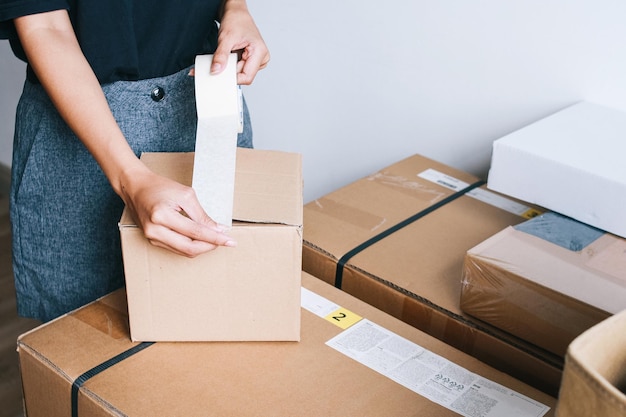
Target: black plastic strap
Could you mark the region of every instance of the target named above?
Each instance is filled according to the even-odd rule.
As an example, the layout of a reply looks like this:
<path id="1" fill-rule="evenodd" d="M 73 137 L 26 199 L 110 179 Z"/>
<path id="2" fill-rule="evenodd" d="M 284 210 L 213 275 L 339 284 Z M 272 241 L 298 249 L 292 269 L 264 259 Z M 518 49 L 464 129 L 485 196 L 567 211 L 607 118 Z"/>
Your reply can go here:
<path id="1" fill-rule="evenodd" d="M 91 378 L 116 364 L 154 344 L 156 342 L 143 342 L 125 351 L 87 371 L 78 377 L 73 383 L 71 391 L 71 401 L 72 417 L 78 417 L 78 394 L 81 387 Z"/>
<path id="2" fill-rule="evenodd" d="M 485 181 L 480 180 L 434 204 L 393 226 L 374 236 L 348 252 L 339 259 L 336 267 L 335 286 L 340 289 L 342 288 L 343 273 L 344 267 L 351 258 L 367 248 L 395 232 L 421 218 L 448 203 L 453 201 L 485 183 Z"/>

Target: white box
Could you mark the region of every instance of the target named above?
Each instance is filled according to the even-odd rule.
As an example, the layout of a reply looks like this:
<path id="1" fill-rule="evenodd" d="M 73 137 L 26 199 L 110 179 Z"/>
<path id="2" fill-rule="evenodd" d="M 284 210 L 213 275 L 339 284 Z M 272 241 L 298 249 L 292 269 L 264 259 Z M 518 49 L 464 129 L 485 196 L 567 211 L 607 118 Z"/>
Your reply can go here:
<path id="1" fill-rule="evenodd" d="M 492 161 L 488 179 L 488 187 L 494 190 L 546 208 L 626 238 L 626 222 L 623 217 L 626 210 L 626 113 L 618 110 L 587 102 L 580 102 L 528 126 L 494 141 Z"/>

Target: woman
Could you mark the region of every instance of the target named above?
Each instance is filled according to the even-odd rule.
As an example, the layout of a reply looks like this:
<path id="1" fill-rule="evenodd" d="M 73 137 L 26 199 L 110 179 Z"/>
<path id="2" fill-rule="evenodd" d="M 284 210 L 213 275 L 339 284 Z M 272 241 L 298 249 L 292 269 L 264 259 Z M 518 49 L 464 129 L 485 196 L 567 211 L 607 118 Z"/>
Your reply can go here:
<path id="1" fill-rule="evenodd" d="M 124 204 L 131 209 L 150 242 L 185 256 L 192 257 L 220 246 L 233 246 L 237 244 L 201 208 L 192 189 L 151 173 L 137 158 L 142 152 L 193 151 L 196 121 L 192 67 L 196 54 L 215 53 L 211 72 L 220 73 L 231 51 L 241 51 L 237 77 L 239 84 L 251 84 L 258 70 L 268 65 L 269 52 L 243 0 L 190 0 L 175 2 L 148 0 L 119 0 L 104 2 L 96 0 L 0 0 L 0 37 L 9 38 L 15 55 L 27 62 L 27 78 L 17 111 L 12 167 L 11 218 L 13 237 L 13 260 L 19 315 L 47 321 L 97 298 L 123 285 L 122 261 L 117 224 Z M 247 127 L 239 138 L 238 146 L 252 146 L 249 120 L 245 109 Z"/>

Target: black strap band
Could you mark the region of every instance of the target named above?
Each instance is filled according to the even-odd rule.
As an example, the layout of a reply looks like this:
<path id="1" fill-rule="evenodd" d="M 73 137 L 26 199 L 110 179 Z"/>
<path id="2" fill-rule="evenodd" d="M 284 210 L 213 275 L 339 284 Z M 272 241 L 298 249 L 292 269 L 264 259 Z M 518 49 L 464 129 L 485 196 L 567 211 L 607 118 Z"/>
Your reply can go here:
<path id="1" fill-rule="evenodd" d="M 341 289 L 342 285 L 344 267 L 351 258 L 362 251 L 386 237 L 430 213 L 444 205 L 452 201 L 453 201 L 472 190 L 486 183 L 484 181 L 480 180 L 432 205 L 410 217 L 374 236 L 348 252 L 339 259 L 336 268 L 335 283 L 335 287 Z"/>
<path id="2" fill-rule="evenodd" d="M 87 371 L 78 377 L 73 383 L 71 391 L 71 403 L 72 417 L 78 417 L 78 394 L 81 387 L 91 378 L 116 364 L 154 344 L 156 342 L 143 342 L 125 351 Z"/>

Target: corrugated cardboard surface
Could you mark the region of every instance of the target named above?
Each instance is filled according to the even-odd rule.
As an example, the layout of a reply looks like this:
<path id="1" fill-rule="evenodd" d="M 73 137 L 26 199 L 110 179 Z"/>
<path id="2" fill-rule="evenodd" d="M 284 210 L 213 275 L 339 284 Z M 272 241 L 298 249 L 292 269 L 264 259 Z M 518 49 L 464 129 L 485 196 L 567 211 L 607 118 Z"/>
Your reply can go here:
<path id="1" fill-rule="evenodd" d="M 459 306 L 463 260 L 466 251 L 485 239 L 510 225 L 522 222 L 525 218 L 468 196 L 463 195 L 389 235 L 348 260 L 343 270 L 341 289 L 500 369 L 553 394 L 558 390 L 562 366 L 562 359 L 462 312 Z M 303 270 L 334 285 L 338 260 L 351 250 L 387 228 L 437 204 L 455 193 L 447 188 L 417 176 L 426 169 L 433 169 L 470 184 L 479 180 L 468 174 L 424 157 L 415 155 L 305 205 L 304 224 Z"/>
<path id="2" fill-rule="evenodd" d="M 300 155 L 282 152 L 238 149 L 234 207 L 235 222 L 229 233 L 238 243 L 236 247 L 221 247 L 192 259 L 180 256 L 150 244 L 125 209 L 120 225 L 132 339 L 139 341 L 188 341 L 299 340 L 300 283 L 302 234 L 302 184 Z M 190 182 L 194 154 L 188 153 L 143 154 L 142 160 L 154 171 L 183 183 Z"/>
<path id="3" fill-rule="evenodd" d="M 557 411 L 558 417 L 583 417 L 592 416 L 613 417 L 626 416 L 626 310 L 599 323 L 576 338 L 570 345 L 568 349 Z"/>
<path id="4" fill-rule="evenodd" d="M 271 223 L 302 226 L 302 161 L 300 155 L 286 152 L 241 148 L 237 148 L 237 164 L 235 174 L 235 186 L 233 208 L 233 220 L 256 223 Z M 193 153 L 143 153 L 141 159 L 152 171 L 186 185 L 191 185 L 193 170 Z M 119 223 L 123 226 L 135 227 L 135 223 L 129 212 L 125 210 Z"/>
<path id="5" fill-rule="evenodd" d="M 461 307 L 465 312 L 536 344 L 563 357 L 570 342 L 585 330 L 613 314 L 626 308 L 626 259 L 625 255 L 626 240 L 610 234 L 604 234 L 578 250 L 571 250 L 540 237 L 509 227 L 468 251 L 465 261 L 461 303 Z"/>
<path id="6" fill-rule="evenodd" d="M 302 310 L 302 342 L 219 342 L 155 343 L 86 380 L 78 393 L 77 416 L 239 416 L 452 416 L 457 415 L 329 347 L 325 343 L 343 330 L 328 321 Z M 120 290 L 20 337 L 18 347 L 23 378 L 26 407 L 29 417 L 64 417 L 72 415 L 71 392 L 72 383 L 87 371 L 138 344 L 130 341 L 124 291 Z M 467 369 L 554 408 L 555 399 L 530 387 L 322 282 L 304 273 L 302 279 L 304 287 Z"/>
<path id="7" fill-rule="evenodd" d="M 623 156 L 626 152 L 626 112 L 587 102 L 580 102 L 494 141 L 488 182 L 491 189 L 530 202 L 626 238 L 626 225 L 623 215 L 626 210 L 626 165 L 623 161 Z"/>

